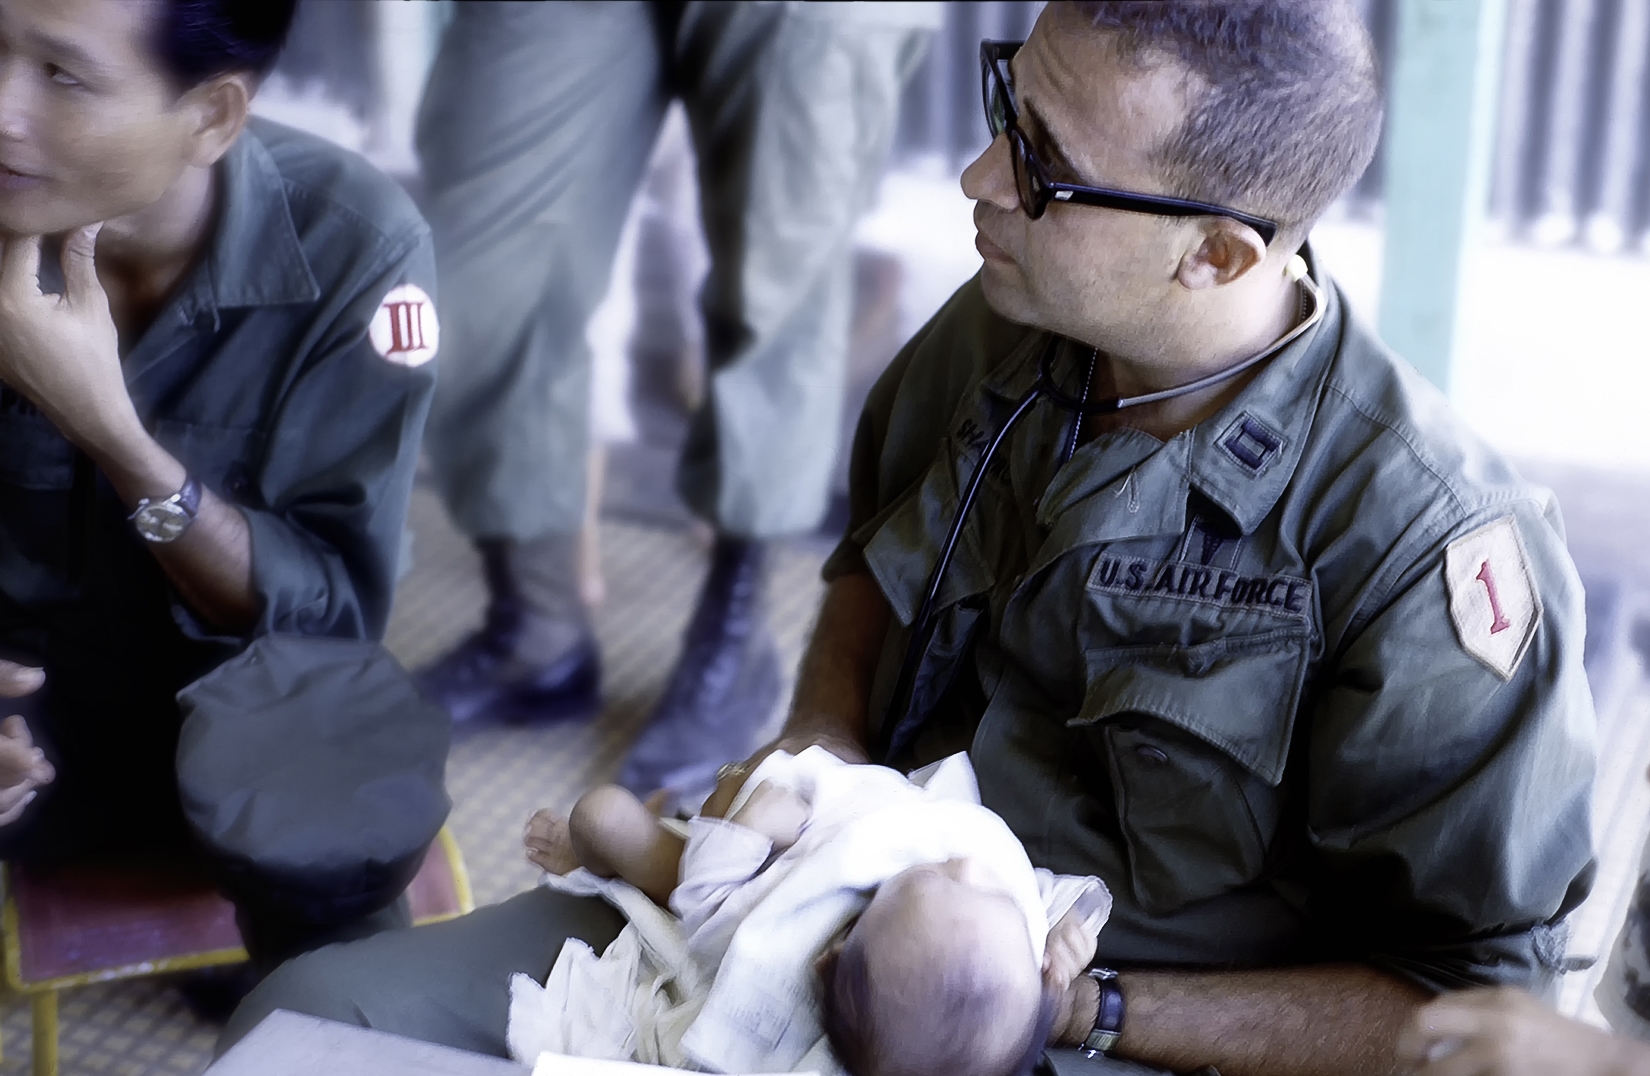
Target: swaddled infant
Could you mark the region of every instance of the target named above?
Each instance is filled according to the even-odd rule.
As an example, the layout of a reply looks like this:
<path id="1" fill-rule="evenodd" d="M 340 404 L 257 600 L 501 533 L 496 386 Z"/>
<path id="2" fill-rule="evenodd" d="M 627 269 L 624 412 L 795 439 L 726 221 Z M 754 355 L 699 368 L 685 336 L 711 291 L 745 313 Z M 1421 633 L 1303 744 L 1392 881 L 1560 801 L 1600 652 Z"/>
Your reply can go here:
<path id="1" fill-rule="evenodd" d="M 1109 896 L 1096 880 L 1057 877 L 1032 870 L 1021 849 L 998 818 L 980 806 L 965 756 L 943 762 L 950 789 L 924 787 L 881 767 L 848 766 L 816 748 L 795 757 L 773 755 L 747 779 L 735 796 L 713 797 L 687 837 L 655 817 L 634 796 L 612 785 L 588 792 L 566 818 L 540 811 L 527 826 L 528 857 L 551 874 L 566 875 L 578 866 L 598 878 L 624 880 L 660 907 L 679 912 L 698 949 L 715 955 L 738 947 L 732 944 L 746 921 L 764 903 L 794 906 L 798 932 L 818 929 L 829 896 L 830 874 L 816 869 L 827 899 L 818 899 L 801 861 L 832 862 L 833 855 L 852 875 L 841 886 L 861 890 L 853 903 L 838 903 L 824 946 L 805 953 L 818 1023 L 837 1062 L 853 1076 L 1013 1076 L 1029 1072 L 1045 1046 L 1058 1002 L 1095 954 L 1096 932 L 1109 909 Z M 717 842 L 751 843 L 744 868 L 718 870 Z M 680 1027 L 702 1015 L 690 1004 Z M 718 1068 L 690 1050 L 687 1060 Z"/>

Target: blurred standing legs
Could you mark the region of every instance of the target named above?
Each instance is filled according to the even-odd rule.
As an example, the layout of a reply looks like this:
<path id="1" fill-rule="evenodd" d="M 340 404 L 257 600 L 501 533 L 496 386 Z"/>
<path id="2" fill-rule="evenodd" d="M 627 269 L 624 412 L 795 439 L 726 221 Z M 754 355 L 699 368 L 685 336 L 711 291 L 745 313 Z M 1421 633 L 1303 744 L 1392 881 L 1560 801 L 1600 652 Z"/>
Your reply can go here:
<path id="1" fill-rule="evenodd" d="M 620 776 L 632 790 L 693 792 L 723 760 L 742 755 L 777 701 L 778 669 L 760 612 L 765 540 L 817 526 L 825 506 L 836 446 L 851 298 L 852 226 L 872 194 L 891 138 L 899 89 L 924 46 L 929 11 L 870 5 L 705 3 L 461 4 L 434 63 L 418 133 L 442 280 L 443 371 L 426 441 L 448 511 L 484 553 L 491 601 L 486 627 L 425 674 L 426 685 L 460 719 L 485 711 L 544 717 L 594 707 L 598 663 L 577 581 L 578 531 L 585 501 L 590 359 L 584 325 L 605 291 L 618 236 L 670 96 L 683 99 L 697 153 L 703 218 L 712 265 L 701 297 L 709 383 L 679 465 L 677 486 L 687 504 L 718 531 L 712 566 L 664 695 Z"/>

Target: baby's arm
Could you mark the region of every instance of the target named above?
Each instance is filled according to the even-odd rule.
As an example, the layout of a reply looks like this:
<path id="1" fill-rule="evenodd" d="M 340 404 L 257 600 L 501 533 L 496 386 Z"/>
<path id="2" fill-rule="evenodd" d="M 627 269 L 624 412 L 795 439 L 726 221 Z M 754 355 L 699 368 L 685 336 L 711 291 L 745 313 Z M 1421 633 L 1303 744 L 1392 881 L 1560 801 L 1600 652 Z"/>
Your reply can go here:
<path id="1" fill-rule="evenodd" d="M 566 873 L 579 865 L 601 877 L 618 877 L 636 887 L 661 907 L 668 906 L 669 896 L 677 884 L 685 839 L 669 830 L 633 795 L 619 786 L 607 785 L 590 790 L 581 797 L 566 820 L 548 810 L 537 812 L 529 822 L 525 837 L 528 859 L 552 873 Z"/>

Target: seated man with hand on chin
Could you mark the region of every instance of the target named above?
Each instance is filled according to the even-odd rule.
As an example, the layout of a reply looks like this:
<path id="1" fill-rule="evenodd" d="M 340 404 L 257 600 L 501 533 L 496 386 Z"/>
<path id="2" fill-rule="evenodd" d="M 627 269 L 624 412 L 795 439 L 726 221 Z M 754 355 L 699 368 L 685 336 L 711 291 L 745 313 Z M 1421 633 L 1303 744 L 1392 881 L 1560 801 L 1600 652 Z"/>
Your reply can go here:
<path id="1" fill-rule="evenodd" d="M 400 189 L 352 153 L 248 114 L 252 95 L 281 52 L 295 0 L 0 0 L 0 658 L 0 694 L 12 700 L 0 737 L 0 859 L 69 859 L 111 851 L 176 849 L 188 844 L 179 790 L 180 692 L 266 634 L 377 640 L 385 630 L 418 445 L 434 379 L 433 267 L 429 229 Z M 406 920 L 395 906 L 294 920 L 243 891 L 239 919 L 254 961 L 265 968 L 308 946 Z"/>

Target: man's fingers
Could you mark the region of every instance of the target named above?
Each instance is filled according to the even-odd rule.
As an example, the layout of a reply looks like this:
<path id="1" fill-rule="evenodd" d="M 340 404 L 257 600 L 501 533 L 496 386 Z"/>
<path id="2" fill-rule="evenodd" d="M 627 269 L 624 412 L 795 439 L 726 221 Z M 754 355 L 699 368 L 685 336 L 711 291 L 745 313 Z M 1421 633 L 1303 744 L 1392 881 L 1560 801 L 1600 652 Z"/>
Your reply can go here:
<path id="1" fill-rule="evenodd" d="M 31 780 L 25 780 L 20 783 L 0 790 L 0 811 L 9 810 L 27 798 L 31 798 L 39 786 Z"/>
<path id="2" fill-rule="evenodd" d="M 3 772 L 8 769 L 22 773 L 32 768 L 39 754 L 28 735 L 26 725 L 20 716 L 13 715 L 0 724 L 0 769 L 0 782 L 3 782 Z"/>
<path id="3" fill-rule="evenodd" d="M 12 804 L 0 813 L 0 826 L 5 826 L 15 821 L 23 815 L 28 807 L 37 797 L 38 792 L 32 789 L 18 797 L 16 802 Z"/>
<path id="4" fill-rule="evenodd" d="M 25 781 L 31 781 L 36 784 L 48 784 L 55 778 L 55 771 L 41 750 L 34 747 L 25 722 L 21 716 L 13 715 L 0 722 L 0 788 L 12 788 Z"/>
<path id="5" fill-rule="evenodd" d="M 0 660 L 0 697 L 14 698 L 29 695 L 44 685 L 45 675 L 43 669 L 26 666 L 8 661 Z"/>
<path id="6" fill-rule="evenodd" d="M 1417 1064 L 1427 1061 L 1439 1043 L 1473 1038 L 1482 1034 L 1484 1030 L 1483 1014 L 1470 1002 L 1458 997 L 1447 997 L 1421 1008 L 1400 1034 L 1395 1049 L 1401 1058 Z"/>
<path id="7" fill-rule="evenodd" d="M 1415 1076 L 1511 1076 L 1501 1064 L 1494 1045 L 1480 1040 L 1474 1040 L 1460 1044 L 1437 1058 L 1419 1065 L 1415 1070 Z"/>
<path id="8" fill-rule="evenodd" d="M 97 276 L 95 262 L 96 239 L 103 225 L 99 222 L 76 230 L 68 234 L 63 243 L 61 254 L 61 261 L 65 284 L 65 295 L 72 305 L 82 305 L 88 302 L 106 302 L 106 297 Z"/>
<path id="9" fill-rule="evenodd" d="M 5 240 L 3 249 L 0 253 L 0 292 L 21 296 L 40 295 L 39 272 L 41 236 L 14 236 Z"/>

